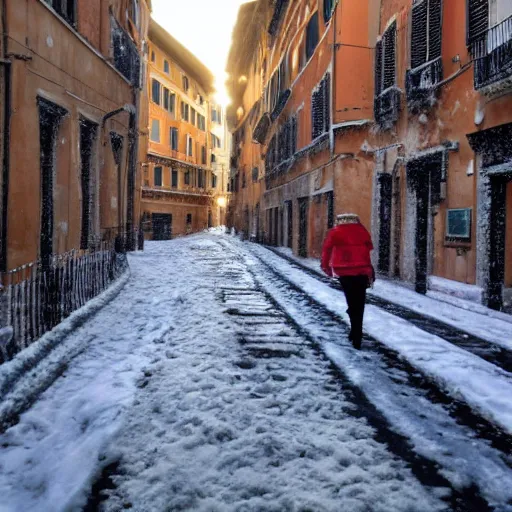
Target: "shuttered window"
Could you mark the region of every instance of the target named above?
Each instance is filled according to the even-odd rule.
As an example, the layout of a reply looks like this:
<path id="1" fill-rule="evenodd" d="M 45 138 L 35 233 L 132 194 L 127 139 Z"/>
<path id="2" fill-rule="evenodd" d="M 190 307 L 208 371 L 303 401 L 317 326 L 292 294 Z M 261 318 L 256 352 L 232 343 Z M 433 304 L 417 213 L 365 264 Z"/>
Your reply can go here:
<path id="1" fill-rule="evenodd" d="M 395 21 L 386 31 L 383 35 L 381 41 L 377 42 L 376 49 L 375 87 L 376 86 L 375 94 L 378 96 L 383 92 L 396 84 L 396 42 L 397 26 Z"/>
<path id="2" fill-rule="evenodd" d="M 482 38 L 488 29 L 489 27 L 489 0 L 467 0 L 467 41 L 468 45 Z"/>
<path id="3" fill-rule="evenodd" d="M 319 40 L 319 29 L 318 10 L 310 19 L 307 26 L 306 33 L 306 60 L 309 60 L 313 54 L 318 44 Z"/>
<path id="4" fill-rule="evenodd" d="M 421 0 L 416 2 L 412 9 L 411 55 L 411 68 L 414 69 L 426 63 L 441 57 L 442 27 L 442 10 L 443 0 Z"/>
<path id="5" fill-rule="evenodd" d="M 316 91 L 313 92 L 312 97 L 312 138 L 315 139 L 329 130 L 330 124 L 330 75 L 328 72 L 319 85 Z"/>

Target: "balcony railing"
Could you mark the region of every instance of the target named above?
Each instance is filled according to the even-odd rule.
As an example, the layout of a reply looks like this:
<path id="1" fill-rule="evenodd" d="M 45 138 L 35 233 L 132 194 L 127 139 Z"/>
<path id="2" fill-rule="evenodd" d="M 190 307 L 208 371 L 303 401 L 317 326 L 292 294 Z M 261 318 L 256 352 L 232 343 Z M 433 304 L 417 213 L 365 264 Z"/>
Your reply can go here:
<path id="1" fill-rule="evenodd" d="M 504 81 L 509 82 L 508 87 L 512 86 L 512 16 L 499 24 L 491 28 L 479 39 L 472 44 L 471 51 L 473 57 L 475 61 L 475 89 L 479 90 L 487 87 L 492 86 Z"/>
<path id="2" fill-rule="evenodd" d="M 374 106 L 375 118 L 376 122 L 382 127 L 389 128 L 399 119 L 401 95 L 400 90 L 394 86 L 382 92 L 379 96 L 375 98 Z"/>
<path id="3" fill-rule="evenodd" d="M 443 80 L 443 66 L 441 56 L 437 59 L 430 61 L 423 65 L 407 71 L 406 80 L 406 89 L 408 105 L 411 110 L 418 108 L 429 107 L 434 103 L 436 86 Z"/>

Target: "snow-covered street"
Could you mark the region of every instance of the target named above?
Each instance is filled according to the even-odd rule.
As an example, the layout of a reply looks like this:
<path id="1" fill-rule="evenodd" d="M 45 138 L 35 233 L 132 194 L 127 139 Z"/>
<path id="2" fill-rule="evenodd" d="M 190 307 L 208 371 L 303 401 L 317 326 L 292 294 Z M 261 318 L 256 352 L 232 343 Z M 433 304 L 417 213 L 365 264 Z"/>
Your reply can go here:
<path id="1" fill-rule="evenodd" d="M 145 252 L 129 255 L 131 274 L 102 309 L 71 333 L 44 360 L 0 397 L 0 416 L 21 414 L 0 436 L 0 512 L 97 510 L 172 511 L 461 511 L 512 511 L 512 379 L 509 372 L 512 326 L 505 318 L 494 318 L 472 311 L 473 331 L 457 336 L 457 312 L 431 298 L 436 318 L 454 327 L 449 339 L 372 303 L 367 308 L 362 352 L 355 351 L 349 341 L 344 295 L 311 273 L 263 247 L 215 232 L 164 242 L 149 242 Z M 499 359 L 464 346 L 464 336 L 475 336 L 500 353 Z M 423 307 L 404 291 L 398 302 L 419 313 Z M 379 300 L 393 301 L 392 292 L 383 285 L 372 292 Z M 0 385 L 13 372 L 13 363 L 0 367 Z"/>

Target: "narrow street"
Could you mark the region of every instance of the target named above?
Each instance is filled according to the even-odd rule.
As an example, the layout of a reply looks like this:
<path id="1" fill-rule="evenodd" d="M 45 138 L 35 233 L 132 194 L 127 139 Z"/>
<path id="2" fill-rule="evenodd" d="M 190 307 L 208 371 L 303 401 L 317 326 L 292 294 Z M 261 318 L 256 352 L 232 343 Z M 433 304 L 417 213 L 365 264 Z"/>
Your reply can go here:
<path id="1" fill-rule="evenodd" d="M 510 350 L 500 345 L 482 354 L 456 341 L 479 338 L 418 315 L 369 299 L 362 352 L 354 351 L 349 341 L 343 294 L 315 272 L 261 246 L 241 242 L 235 237 L 213 233 L 147 244 L 146 251 L 129 255 L 131 275 L 117 296 L 66 338 L 62 345 L 0 398 L 0 413 L 4 427 L 0 439 L 0 511 L 120 510 L 281 511 L 512 511 L 512 436 Z"/>

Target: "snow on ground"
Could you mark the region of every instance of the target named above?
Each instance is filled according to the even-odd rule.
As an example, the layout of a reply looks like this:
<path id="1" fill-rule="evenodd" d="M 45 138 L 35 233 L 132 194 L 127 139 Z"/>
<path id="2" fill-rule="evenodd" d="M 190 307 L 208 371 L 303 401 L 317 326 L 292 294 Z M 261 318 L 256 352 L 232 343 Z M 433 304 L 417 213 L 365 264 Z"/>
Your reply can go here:
<path id="1" fill-rule="evenodd" d="M 405 320 L 395 316 L 375 306 L 367 305 L 365 316 L 365 331 L 376 339 L 399 353 L 414 366 L 435 380 L 454 397 L 459 398 L 494 423 L 498 424 L 512 434 L 512 380 L 509 373 L 474 355 L 438 337 L 425 332 Z M 350 318 L 346 312 L 347 307 L 343 294 L 334 294 L 330 287 L 298 269 L 291 267 L 278 256 L 261 246 L 253 245 L 251 250 L 330 310 L 340 316 L 348 323 Z"/>
<path id="2" fill-rule="evenodd" d="M 408 308 L 427 317 L 438 319 L 448 324 L 502 347 L 512 350 L 512 316 L 506 314 L 493 311 L 480 305 L 456 296 L 451 296 L 439 291 L 429 291 L 427 296 L 421 295 L 403 286 L 384 279 L 378 279 L 375 283 L 374 287 L 369 293 L 385 300 Z M 319 260 L 312 258 L 296 258 L 290 250 L 285 248 L 279 248 L 278 251 L 321 273 Z M 457 285 L 452 283 L 451 288 L 456 290 Z"/>
<path id="3" fill-rule="evenodd" d="M 328 364 L 308 346 L 301 347 L 302 354 L 285 358 L 262 359 L 249 354 L 237 338 L 232 319 L 219 298 L 220 289 L 231 287 L 250 288 L 255 286 L 247 270 L 208 235 L 146 245 L 148 251 L 130 256 L 132 275 L 124 290 L 105 309 L 70 336 L 77 342 L 85 339 L 88 347 L 70 363 L 66 372 L 15 425 L 0 437 L 0 512 L 81 510 L 93 481 L 105 466 L 120 458 L 120 471 L 114 478 L 117 486 L 104 506 L 105 510 L 119 510 L 123 506 L 138 511 L 182 510 L 235 511 L 278 510 L 433 511 L 446 509 L 432 491 L 421 486 L 404 463 L 374 439 L 374 430 L 351 413 L 353 406 L 338 382 L 332 379 Z"/>

